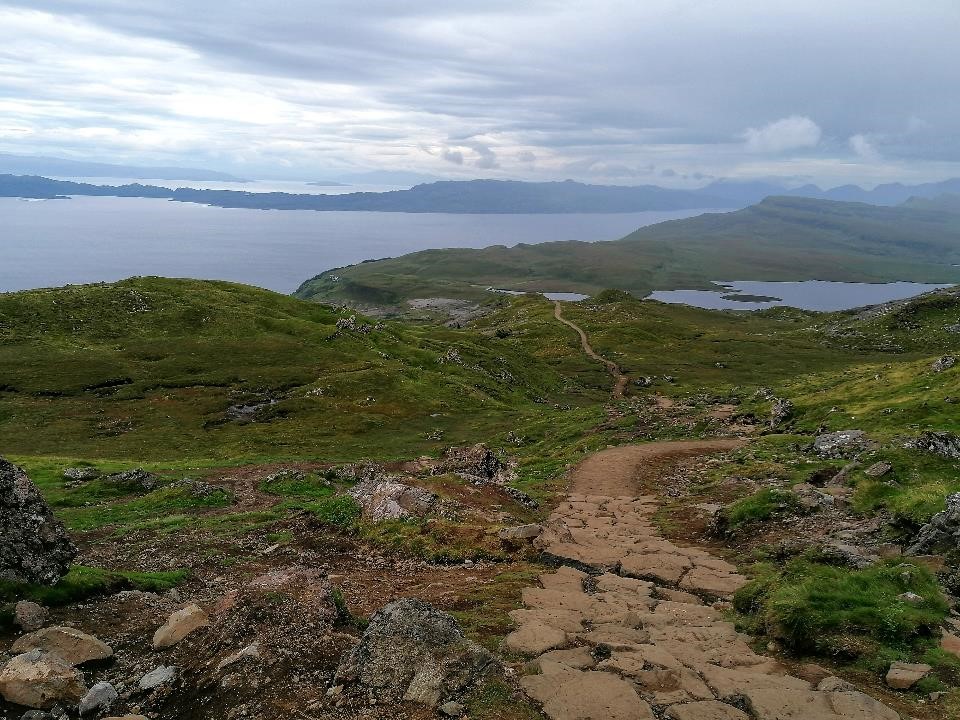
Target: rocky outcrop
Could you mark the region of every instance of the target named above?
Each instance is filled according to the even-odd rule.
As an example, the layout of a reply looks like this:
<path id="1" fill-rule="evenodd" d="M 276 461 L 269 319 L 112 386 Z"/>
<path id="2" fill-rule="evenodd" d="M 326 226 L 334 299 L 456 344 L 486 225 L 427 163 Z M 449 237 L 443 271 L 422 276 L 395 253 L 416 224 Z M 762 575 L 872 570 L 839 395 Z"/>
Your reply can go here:
<path id="1" fill-rule="evenodd" d="M 127 492 L 140 493 L 148 493 L 153 491 L 160 487 L 161 483 L 161 479 L 156 475 L 140 468 L 136 468 L 109 475 L 104 478 L 104 482 L 117 487 Z"/>
<path id="2" fill-rule="evenodd" d="M 816 437 L 813 444 L 813 451 L 822 457 L 835 458 L 849 457 L 870 448 L 872 444 L 862 430 L 851 429 L 821 434 Z"/>
<path id="3" fill-rule="evenodd" d="M 63 475 L 64 479 L 71 482 L 86 482 L 95 479 L 100 476 L 100 472 L 97 468 L 88 466 L 82 466 L 78 467 L 71 467 L 64 470 Z"/>
<path id="4" fill-rule="evenodd" d="M 418 599 L 404 599 L 390 603 L 374 614 L 358 645 L 343 658 L 336 674 L 335 683 L 361 689 L 378 702 L 389 703 L 407 701 L 434 707 L 457 696 L 479 680 L 494 663 L 494 659 L 486 650 L 465 638 L 453 617 Z"/>
<path id="5" fill-rule="evenodd" d="M 478 444 L 470 447 L 454 447 L 448 448 L 433 469 L 434 474 L 456 473 L 470 480 L 498 484 L 503 484 L 512 479 L 512 473 L 508 465 L 503 462 L 499 457 L 484 444 Z"/>
<path id="6" fill-rule="evenodd" d="M 38 650 L 56 655 L 73 666 L 105 660 L 113 656 L 113 651 L 111 647 L 97 638 L 74 628 L 57 626 L 39 630 L 20 637 L 13 645 L 11 649 L 13 653 L 24 653 L 33 650 Z"/>
<path id="7" fill-rule="evenodd" d="M 77 704 L 88 693 L 82 675 L 71 664 L 57 655 L 37 650 L 33 650 L 16 656 L 7 663 L 0 672 L 0 694 L 8 702 L 32 708 L 51 708 L 55 703 Z"/>
<path id="8" fill-rule="evenodd" d="M 913 542 L 907 549 L 908 554 L 917 555 L 939 550 L 945 550 L 954 549 L 960 545 L 960 493 L 954 493 L 946 498 L 946 509 L 934 515 L 930 522 L 923 526 Z"/>
<path id="9" fill-rule="evenodd" d="M 66 573 L 78 552 L 62 523 L 55 518 L 36 487 L 21 468 L 0 457 L 0 538 L 0 579 L 12 582 L 53 585 Z"/>
<path id="10" fill-rule="evenodd" d="M 952 459 L 960 459 L 960 437 L 950 432 L 944 432 L 928 431 L 923 433 L 915 440 L 907 446 L 921 451 L 939 455 Z"/>
<path id="11" fill-rule="evenodd" d="M 440 500 L 436 495 L 426 490 L 390 479 L 377 480 L 373 479 L 363 481 L 353 487 L 348 493 L 361 505 L 364 516 L 375 521 L 423 516 L 431 512 Z"/>
<path id="12" fill-rule="evenodd" d="M 938 359 L 932 364 L 931 368 L 934 372 L 939 373 L 943 372 L 952 368 L 957 364 L 957 357 L 949 355 L 948 356 L 944 356 Z"/>
<path id="13" fill-rule="evenodd" d="M 774 398 L 771 409 L 770 420 L 770 427 L 773 429 L 777 428 L 792 417 L 794 410 L 794 405 L 789 399 L 783 398 Z"/>

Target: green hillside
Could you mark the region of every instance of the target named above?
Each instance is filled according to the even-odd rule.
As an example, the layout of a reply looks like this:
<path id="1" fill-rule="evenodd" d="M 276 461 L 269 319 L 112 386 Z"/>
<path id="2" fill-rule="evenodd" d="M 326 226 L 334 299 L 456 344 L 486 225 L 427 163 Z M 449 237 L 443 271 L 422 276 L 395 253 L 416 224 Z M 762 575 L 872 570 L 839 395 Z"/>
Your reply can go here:
<path id="1" fill-rule="evenodd" d="M 650 291 L 680 288 L 709 289 L 711 280 L 821 280 L 879 282 L 902 280 L 949 283 L 960 279 L 960 211 L 951 203 L 925 201 L 893 208 L 801 198 L 774 197 L 740 211 L 667 222 L 641 229 L 618 241 L 593 243 L 565 242 L 472 249 L 431 250 L 325 272 L 304 283 L 296 293 L 300 298 L 396 307 L 411 297 L 485 298 L 489 286 L 514 290 L 569 291 L 591 294 L 612 286 L 645 297 Z"/>

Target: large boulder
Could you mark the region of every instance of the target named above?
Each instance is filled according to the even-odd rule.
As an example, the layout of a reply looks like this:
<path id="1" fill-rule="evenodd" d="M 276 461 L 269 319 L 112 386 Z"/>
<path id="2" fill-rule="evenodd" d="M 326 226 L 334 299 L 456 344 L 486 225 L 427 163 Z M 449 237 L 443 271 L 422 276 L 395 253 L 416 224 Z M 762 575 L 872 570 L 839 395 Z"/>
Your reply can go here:
<path id="1" fill-rule="evenodd" d="M 448 448 L 433 469 L 434 474 L 455 473 L 479 482 L 503 484 L 513 478 L 509 467 L 492 451 L 484 443 L 467 447 L 454 447 Z"/>
<path id="2" fill-rule="evenodd" d="M 375 521 L 413 517 L 418 517 L 428 514 L 435 506 L 439 499 L 436 495 L 424 489 L 402 483 L 392 479 L 371 479 L 362 481 L 353 487 L 349 493 L 360 505 L 364 516 Z"/>
<path id="3" fill-rule="evenodd" d="M 923 526 L 911 545 L 907 548 L 907 554 L 918 555 L 938 550 L 948 550 L 960 546 L 960 493 L 954 493 L 946 498 L 946 509 L 934 515 L 930 522 Z"/>
<path id="4" fill-rule="evenodd" d="M 0 671 L 0 694 L 8 702 L 32 708 L 51 708 L 55 703 L 76 704 L 86 695 L 87 690 L 80 672 L 59 656 L 38 650 L 14 656 Z"/>
<path id="5" fill-rule="evenodd" d="M 113 651 L 110 646 L 93 636 L 71 627 L 54 626 L 36 631 L 20 637 L 13 645 L 11 649 L 13 653 L 23 653 L 33 650 L 39 650 L 56 655 L 75 667 L 85 663 L 106 660 L 113 656 Z"/>
<path id="6" fill-rule="evenodd" d="M 940 455 L 952 459 L 960 459 L 960 437 L 950 432 L 944 432 L 928 431 L 923 433 L 915 440 L 911 442 L 909 446 L 915 449 L 930 453 Z"/>
<path id="7" fill-rule="evenodd" d="M 57 520 L 24 470 L 0 457 L 0 538 L 0 579 L 13 582 L 50 585 L 56 583 L 68 570 L 78 551 L 61 522 Z"/>
<path id="8" fill-rule="evenodd" d="M 408 701 L 434 707 L 457 696 L 474 683 L 493 665 L 494 659 L 485 649 L 466 639 L 453 617 L 418 599 L 402 599 L 390 603 L 374 614 L 358 645 L 342 659 L 336 675 L 336 683 L 360 687 L 380 703 Z"/>

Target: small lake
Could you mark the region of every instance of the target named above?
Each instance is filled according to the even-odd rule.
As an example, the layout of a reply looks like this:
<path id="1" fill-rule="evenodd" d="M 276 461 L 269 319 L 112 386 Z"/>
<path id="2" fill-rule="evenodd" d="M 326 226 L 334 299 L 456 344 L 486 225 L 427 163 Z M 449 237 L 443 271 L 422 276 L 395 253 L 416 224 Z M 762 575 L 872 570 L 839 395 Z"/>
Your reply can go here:
<path id="1" fill-rule="evenodd" d="M 772 307 L 785 306 L 817 311 L 838 311 L 903 299 L 950 286 L 907 282 L 877 283 L 859 283 L 820 281 L 776 282 L 753 281 L 714 281 L 720 289 L 716 291 L 694 290 L 655 291 L 647 298 L 663 302 L 683 304 L 706 309 L 725 310 L 758 310 Z"/>
<path id="2" fill-rule="evenodd" d="M 153 275 L 230 280 L 288 293 L 321 271 L 369 260 L 434 248 L 474 248 L 565 240 L 597 241 L 618 239 L 645 225 L 701 214 L 704 210 L 603 214 L 519 214 L 515 215 L 289 211 L 221 208 L 147 198 L 78 197 L 68 200 L 26 202 L 15 198 L 0 198 L 0 292 L 63 285 L 117 280 L 136 275 Z"/>

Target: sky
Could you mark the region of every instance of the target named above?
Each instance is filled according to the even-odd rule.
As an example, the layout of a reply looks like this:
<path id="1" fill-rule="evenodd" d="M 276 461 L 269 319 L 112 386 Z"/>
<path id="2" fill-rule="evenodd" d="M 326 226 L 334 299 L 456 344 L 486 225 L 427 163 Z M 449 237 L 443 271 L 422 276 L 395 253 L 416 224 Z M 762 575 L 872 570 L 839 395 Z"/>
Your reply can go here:
<path id="1" fill-rule="evenodd" d="M 343 0 L 0 0 L 0 151 L 98 161 L 211 168 L 254 178 L 324 179 L 371 169 L 405 170 L 452 178 L 575 179 L 588 182 L 698 186 L 719 177 L 827 184 L 931 181 L 960 175 L 960 2 L 952 0 Z"/>

